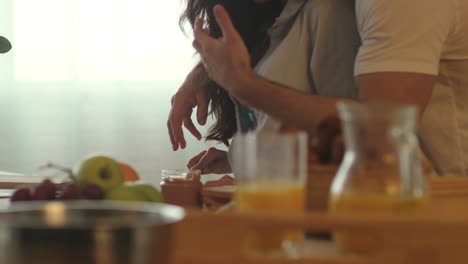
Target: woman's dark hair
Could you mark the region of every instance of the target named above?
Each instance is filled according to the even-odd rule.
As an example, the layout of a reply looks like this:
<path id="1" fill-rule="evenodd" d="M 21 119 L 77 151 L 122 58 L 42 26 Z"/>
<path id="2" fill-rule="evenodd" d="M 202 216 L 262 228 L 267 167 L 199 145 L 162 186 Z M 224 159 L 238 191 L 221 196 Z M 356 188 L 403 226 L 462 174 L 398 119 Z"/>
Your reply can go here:
<path id="1" fill-rule="evenodd" d="M 234 26 L 241 36 L 250 53 L 252 66 L 256 65 L 264 55 L 269 46 L 269 38 L 266 30 L 272 25 L 275 19 L 280 13 L 283 7 L 281 0 L 272 0 L 266 3 L 260 4 L 253 3 L 253 0 L 186 0 L 186 7 L 180 18 L 180 25 L 182 29 L 187 20 L 193 28 L 195 21 L 198 17 L 204 17 L 210 30 L 210 36 L 217 38 L 223 35 L 214 17 L 213 11 L 213 7 L 218 4 L 222 4 L 229 14 Z M 232 138 L 237 129 L 236 125 L 235 106 L 228 93 L 216 83 L 210 80 L 206 83 L 204 88 L 207 89 L 211 98 L 211 105 L 209 114 L 215 116 L 215 123 L 209 130 L 206 140 L 216 140 L 228 145 L 228 140 Z"/>

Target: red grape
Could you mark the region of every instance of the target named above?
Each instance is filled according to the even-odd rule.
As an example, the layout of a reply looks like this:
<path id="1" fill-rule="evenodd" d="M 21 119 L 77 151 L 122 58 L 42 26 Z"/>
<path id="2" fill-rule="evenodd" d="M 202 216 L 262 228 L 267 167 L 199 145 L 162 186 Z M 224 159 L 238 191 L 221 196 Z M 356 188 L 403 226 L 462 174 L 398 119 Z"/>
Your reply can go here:
<path id="1" fill-rule="evenodd" d="M 81 195 L 83 199 L 92 200 L 102 200 L 104 197 L 104 193 L 102 189 L 99 185 L 95 184 L 85 184 L 81 186 Z"/>
<path id="2" fill-rule="evenodd" d="M 29 188 L 20 188 L 16 190 L 15 191 L 10 198 L 10 199 L 12 202 L 21 201 L 27 201 L 31 200 L 31 196 Z"/>
<path id="3" fill-rule="evenodd" d="M 74 183 L 69 183 L 63 187 L 61 191 L 60 190 L 57 196 L 57 199 L 64 200 L 76 200 L 80 199 L 80 188 L 78 184 Z"/>
<path id="4" fill-rule="evenodd" d="M 56 185 L 53 183 L 48 179 L 47 179 L 33 187 L 31 192 L 32 200 L 54 200 L 56 195 Z"/>

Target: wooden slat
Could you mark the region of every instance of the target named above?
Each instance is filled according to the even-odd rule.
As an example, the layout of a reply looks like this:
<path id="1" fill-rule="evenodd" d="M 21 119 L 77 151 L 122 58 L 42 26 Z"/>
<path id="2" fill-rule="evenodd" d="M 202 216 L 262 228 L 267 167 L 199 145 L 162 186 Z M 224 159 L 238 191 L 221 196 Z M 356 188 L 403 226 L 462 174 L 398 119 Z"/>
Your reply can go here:
<path id="1" fill-rule="evenodd" d="M 338 168 L 337 166 L 323 166 L 314 164 L 309 166 L 309 173 L 307 185 L 307 201 L 308 209 L 314 212 L 325 212 L 328 207 L 328 200 L 330 187 Z M 429 176 L 429 181 L 432 199 L 436 207 L 450 205 L 454 199 L 468 199 L 468 178 L 464 177 L 457 177 L 453 175 L 441 176 L 431 175 L 433 176 Z"/>
<path id="2" fill-rule="evenodd" d="M 455 264 L 468 263 L 468 193 L 468 178 L 454 177 L 430 177 L 432 201 L 432 210 L 424 216 L 418 215 L 407 218 L 393 217 L 364 216 L 358 217 L 346 215 L 334 216 L 322 214 L 327 211 L 328 191 L 336 170 L 332 167 L 308 168 L 313 178 L 309 177 L 308 186 L 308 208 L 315 213 L 303 215 L 278 215 L 260 216 L 256 214 L 249 215 L 225 214 L 221 215 L 203 214 L 191 212 L 188 218 L 176 227 L 175 252 L 174 264 L 185 263 L 244 263 L 249 264 L 272 263 L 310 263 L 349 264 L 353 263 L 382 264 L 439 264 L 446 263 Z M 242 251 L 239 246 L 246 233 L 256 226 L 294 227 L 320 231 L 329 230 L 335 227 L 350 229 L 371 227 L 380 232 L 385 239 L 385 248 L 375 256 L 364 258 L 353 258 L 341 255 L 337 250 L 328 250 L 328 255 L 321 254 L 314 249 L 320 248 L 318 241 L 308 241 L 304 248 L 309 248 L 308 253 L 303 255 L 301 259 L 295 260 L 280 258 L 273 259 L 261 258 L 251 258 Z M 328 242 L 327 248 L 333 248 L 333 244 Z"/>
<path id="3" fill-rule="evenodd" d="M 409 263 L 422 264 L 441 263 L 459 264 L 468 262 L 468 215 L 446 214 L 412 215 L 403 217 L 380 215 L 343 215 L 309 214 L 286 215 L 282 214 L 242 214 L 230 213 L 218 215 L 195 212 L 190 212 L 187 219 L 175 227 L 175 235 L 173 257 L 173 264 L 186 263 L 244 263 L 249 264 L 272 263 L 308 263 L 315 264 L 319 263 L 342 264 L 384 264 L 388 263 L 397 264 Z M 382 249 L 371 256 L 359 257 L 346 255 L 335 249 L 331 242 L 309 241 L 303 245 L 309 251 L 298 259 L 258 257 L 254 258 L 243 250 L 241 246 L 243 240 L 248 231 L 260 227 L 278 228 L 331 229 L 336 228 L 352 230 L 370 228 L 381 237 Z M 325 248 L 329 250 L 319 250 Z"/>

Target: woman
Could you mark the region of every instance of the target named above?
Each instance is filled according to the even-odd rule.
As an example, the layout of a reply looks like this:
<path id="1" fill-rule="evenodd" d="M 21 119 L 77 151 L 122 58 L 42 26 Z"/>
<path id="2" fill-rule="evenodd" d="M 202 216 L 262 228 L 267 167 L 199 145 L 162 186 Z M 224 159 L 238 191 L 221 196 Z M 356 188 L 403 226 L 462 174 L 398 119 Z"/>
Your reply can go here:
<path id="1" fill-rule="evenodd" d="M 195 37 L 194 46 L 201 55 L 203 66 L 198 66 L 190 75 L 174 97 L 168 127 L 174 150 L 185 147 L 182 130 L 182 124 L 195 136 L 200 139 L 201 135 L 195 128 L 190 118 L 192 108 L 196 105 L 198 122 L 203 125 L 206 121 L 206 109 L 210 99 L 213 112 L 217 118 L 207 137 L 227 144 L 236 131 L 265 130 L 278 130 L 282 125 L 286 124 L 310 131 L 314 126 L 314 122 L 335 112 L 335 101 L 344 98 L 355 98 L 357 93 L 353 82 L 353 66 L 359 43 L 359 37 L 356 26 L 353 0 L 319 0 L 313 1 L 301 0 L 275 1 L 246 0 L 244 5 L 237 5 L 240 1 L 228 1 L 213 8 L 213 2 L 189 0 L 183 18 L 188 18 L 194 28 Z M 201 153 L 189 161 L 188 168 L 201 169 L 203 173 L 227 173 L 231 171 L 226 153 L 214 148 Z M 195 18 L 207 12 L 207 29 L 204 20 Z M 294 108 L 295 112 L 305 114 L 290 116 L 287 110 Z M 245 30 L 242 26 L 248 18 L 252 19 Z M 247 9 L 255 18 L 243 16 Z M 314 95 L 313 108 L 309 108 L 311 100 L 309 95 Z"/>

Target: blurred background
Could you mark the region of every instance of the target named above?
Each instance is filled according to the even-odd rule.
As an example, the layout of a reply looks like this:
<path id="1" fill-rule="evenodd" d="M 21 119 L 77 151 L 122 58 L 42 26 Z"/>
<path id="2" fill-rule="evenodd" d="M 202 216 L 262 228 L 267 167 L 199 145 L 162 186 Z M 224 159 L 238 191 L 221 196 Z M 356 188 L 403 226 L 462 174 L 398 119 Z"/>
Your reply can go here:
<path id="1" fill-rule="evenodd" d="M 167 132 L 166 124 L 171 98 L 197 60 L 192 47 L 190 29 L 185 36 L 177 23 L 184 1 L 136 0 L 0 0 L 0 34 L 12 41 L 13 49 L 0 57 L 0 170 L 30 174 L 39 166 L 49 161 L 71 167 L 83 157 L 92 153 L 104 153 L 133 166 L 144 180 L 155 184 L 159 184 L 161 168 L 184 168 L 187 160 L 213 144 L 198 141 L 186 132 L 188 149 L 176 152 L 172 151 Z M 207 131 L 203 126 L 202 133 Z"/>

